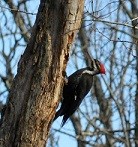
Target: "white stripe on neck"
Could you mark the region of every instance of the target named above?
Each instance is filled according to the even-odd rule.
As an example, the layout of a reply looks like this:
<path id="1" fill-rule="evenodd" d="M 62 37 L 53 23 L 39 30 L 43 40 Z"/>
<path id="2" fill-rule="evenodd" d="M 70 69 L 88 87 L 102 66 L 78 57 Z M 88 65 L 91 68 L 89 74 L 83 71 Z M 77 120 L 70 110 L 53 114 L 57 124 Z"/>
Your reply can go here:
<path id="1" fill-rule="evenodd" d="M 94 75 L 95 73 L 95 71 L 85 70 L 81 73 L 83 74 L 87 73 L 86 74 Z"/>

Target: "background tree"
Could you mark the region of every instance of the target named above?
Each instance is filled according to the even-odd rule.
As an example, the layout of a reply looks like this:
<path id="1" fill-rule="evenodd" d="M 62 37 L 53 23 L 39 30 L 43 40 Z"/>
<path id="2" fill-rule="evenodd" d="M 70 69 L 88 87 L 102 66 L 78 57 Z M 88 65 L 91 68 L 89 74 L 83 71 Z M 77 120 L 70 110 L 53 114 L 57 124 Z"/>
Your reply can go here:
<path id="1" fill-rule="evenodd" d="M 138 52 L 137 45 L 138 39 L 137 32 L 138 28 L 137 24 L 138 14 L 138 7 L 137 0 L 117 1 L 112 0 L 108 1 L 99 0 L 95 1 L 91 0 L 86 0 L 85 3 L 83 19 L 83 23 L 74 45 L 70 53 L 70 59 L 67 68 L 67 74 L 69 75 L 74 71 L 85 66 L 89 63 L 89 55 L 102 61 L 106 67 L 106 76 L 99 76 L 95 78 L 95 82 L 92 90 L 84 100 L 78 111 L 73 115 L 64 128 L 60 129 L 60 119 L 55 122 L 52 127 L 48 145 L 49 147 L 62 146 L 66 136 L 69 136 L 67 142 L 75 140 L 78 147 L 93 146 L 125 146 L 129 147 L 133 146 L 137 146 L 138 142 L 138 104 L 137 100 L 138 94 Z M 36 6 L 33 11 L 32 6 L 35 3 L 31 1 L 18 1 L 14 4 L 12 0 L 8 1 L 2 0 L 0 4 L 1 10 L 0 16 L 2 21 L 0 28 L 1 36 L 0 40 L 1 48 L 0 47 L 1 55 L 1 67 L 2 71 L 0 72 L 1 78 L 1 98 L 3 102 L 7 97 L 16 69 L 17 60 L 19 60 L 19 55 L 22 54 L 25 47 L 29 39 L 32 26 L 34 22 L 37 11 L 36 11 L 40 1 L 36 1 Z"/>

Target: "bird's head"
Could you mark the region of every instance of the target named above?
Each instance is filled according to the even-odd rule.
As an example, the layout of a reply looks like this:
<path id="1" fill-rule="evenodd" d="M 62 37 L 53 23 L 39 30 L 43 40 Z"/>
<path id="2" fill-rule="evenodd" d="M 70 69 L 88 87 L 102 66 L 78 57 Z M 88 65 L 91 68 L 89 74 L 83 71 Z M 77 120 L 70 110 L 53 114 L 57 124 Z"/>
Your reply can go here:
<path id="1" fill-rule="evenodd" d="M 105 68 L 103 64 L 101 62 L 96 59 L 95 58 L 92 64 L 92 68 L 96 71 L 97 71 L 97 74 L 105 74 Z"/>

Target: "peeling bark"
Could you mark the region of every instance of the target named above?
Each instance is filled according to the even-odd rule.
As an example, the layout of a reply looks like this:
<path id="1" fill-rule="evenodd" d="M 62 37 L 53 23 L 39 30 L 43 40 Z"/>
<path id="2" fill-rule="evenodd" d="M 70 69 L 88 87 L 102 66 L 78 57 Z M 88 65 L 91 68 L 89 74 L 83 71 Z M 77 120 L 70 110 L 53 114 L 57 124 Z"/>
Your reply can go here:
<path id="1" fill-rule="evenodd" d="M 52 120 L 54 116 L 56 108 L 60 100 L 61 96 L 61 91 L 63 84 L 63 78 L 62 74 L 66 67 L 66 64 L 68 60 L 69 52 L 72 43 L 75 37 L 76 33 L 80 26 L 83 9 L 84 1 L 82 0 L 61 0 L 57 1 L 41 0 L 35 24 L 32 30 L 32 34 L 29 42 L 24 53 L 21 58 L 18 65 L 18 71 L 16 76 L 13 82 L 9 96 L 3 120 L 0 127 L 0 146 L 2 147 L 19 146 L 23 147 L 38 146 L 45 146 Z"/>

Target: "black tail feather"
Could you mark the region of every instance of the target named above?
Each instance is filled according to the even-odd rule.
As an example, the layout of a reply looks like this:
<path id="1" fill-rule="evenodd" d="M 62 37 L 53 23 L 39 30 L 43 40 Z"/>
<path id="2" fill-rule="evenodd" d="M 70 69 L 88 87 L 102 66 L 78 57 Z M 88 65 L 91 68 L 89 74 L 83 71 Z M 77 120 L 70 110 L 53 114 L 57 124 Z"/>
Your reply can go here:
<path id="1" fill-rule="evenodd" d="M 68 119 L 69 117 L 66 115 L 64 115 L 61 125 L 61 127 L 63 127 Z"/>
<path id="2" fill-rule="evenodd" d="M 59 109 L 56 113 L 54 118 L 53 121 L 55 121 L 58 117 L 63 115 L 64 115 L 63 117 L 61 125 L 62 128 L 64 126 L 69 117 L 69 116 L 65 114 L 65 115 L 63 113 L 62 109 Z"/>
<path id="3" fill-rule="evenodd" d="M 60 116 L 62 116 L 62 110 L 60 108 L 56 113 L 54 118 L 53 121 L 54 121 Z"/>

